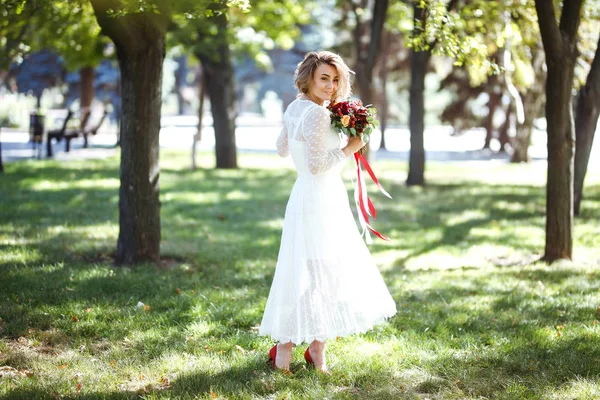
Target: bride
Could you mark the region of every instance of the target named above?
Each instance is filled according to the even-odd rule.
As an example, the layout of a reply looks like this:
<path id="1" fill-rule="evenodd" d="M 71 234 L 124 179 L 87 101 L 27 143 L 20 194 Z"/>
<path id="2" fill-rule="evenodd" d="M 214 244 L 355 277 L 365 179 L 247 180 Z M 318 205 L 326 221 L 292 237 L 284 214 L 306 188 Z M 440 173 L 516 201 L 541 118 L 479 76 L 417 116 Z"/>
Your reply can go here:
<path id="1" fill-rule="evenodd" d="M 259 335 L 268 335 L 278 343 L 269 351 L 269 357 L 275 367 L 289 372 L 293 344 L 310 343 L 304 354 L 307 364 L 313 365 L 320 371 L 327 372 L 325 353 L 325 340 L 367 331 L 396 313 L 396 306 L 358 230 L 351 211 L 345 186 L 340 174 L 347 158 L 365 145 L 359 137 L 350 138 L 342 148 L 340 135 L 331 128 L 329 112 L 325 107 L 328 102 L 347 98 L 350 93 L 349 69 L 340 56 L 326 51 L 308 53 L 295 72 L 295 86 L 300 92 L 300 96 L 289 105 L 284 114 L 284 127 L 277 141 L 278 154 L 284 157 L 291 154 L 298 175 L 287 204 L 279 253 L 273 281 L 259 331 Z"/>

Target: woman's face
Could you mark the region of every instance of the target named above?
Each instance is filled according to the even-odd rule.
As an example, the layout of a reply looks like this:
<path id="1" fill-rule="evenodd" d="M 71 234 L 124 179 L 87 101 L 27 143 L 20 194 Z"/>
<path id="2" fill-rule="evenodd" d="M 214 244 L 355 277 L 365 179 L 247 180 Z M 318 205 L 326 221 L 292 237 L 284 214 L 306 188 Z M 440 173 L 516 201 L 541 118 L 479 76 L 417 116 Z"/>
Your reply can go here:
<path id="1" fill-rule="evenodd" d="M 322 103 L 331 99 L 334 93 L 338 90 L 339 78 L 337 70 L 334 66 L 327 64 L 320 64 L 315 71 L 313 77 L 308 93 L 311 96 Z"/>

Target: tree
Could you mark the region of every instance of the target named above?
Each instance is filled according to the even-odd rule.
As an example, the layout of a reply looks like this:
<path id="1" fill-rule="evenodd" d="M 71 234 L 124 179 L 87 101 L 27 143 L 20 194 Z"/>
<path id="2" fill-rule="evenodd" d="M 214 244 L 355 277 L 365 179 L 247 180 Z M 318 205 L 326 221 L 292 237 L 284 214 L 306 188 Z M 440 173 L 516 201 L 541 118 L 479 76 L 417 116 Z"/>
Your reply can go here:
<path id="1" fill-rule="evenodd" d="M 158 261 L 160 240 L 159 173 L 158 157 L 159 153 L 158 136 L 160 125 L 162 68 L 165 53 L 165 37 L 172 10 L 162 3 L 157 4 L 155 10 L 138 12 L 115 16 L 111 14 L 111 10 L 119 10 L 123 6 L 117 1 L 91 0 L 99 24 L 103 32 L 114 42 L 121 72 L 123 106 L 121 134 L 121 154 L 119 204 L 119 233 L 116 258 L 116 264 L 132 264 L 145 261 Z"/>
<path id="2" fill-rule="evenodd" d="M 216 168 L 237 168 L 237 153 L 235 141 L 235 118 L 236 114 L 235 103 L 235 95 L 233 77 L 233 71 L 228 36 L 228 22 L 226 14 L 222 11 L 219 15 L 213 17 L 216 28 L 216 33 L 214 37 L 216 50 L 210 54 L 203 52 L 196 53 L 202 64 L 204 82 L 211 104 L 211 109 L 213 116 L 213 124 L 215 135 Z"/>
<path id="3" fill-rule="evenodd" d="M 600 39 L 599 39 L 594 58 L 585 85 L 579 91 L 579 95 L 577 100 L 575 120 L 575 132 L 576 136 L 575 147 L 574 170 L 574 214 L 579 215 L 581 202 L 583 195 L 583 190 L 584 182 L 595 132 L 600 114 Z"/>
<path id="4" fill-rule="evenodd" d="M 571 259 L 573 238 L 573 164 L 575 133 L 572 107 L 571 94 L 573 88 L 575 63 L 578 56 L 577 43 L 577 32 L 581 20 L 582 0 L 564 0 L 559 24 L 557 21 L 553 0 L 535 0 L 539 26 L 545 51 L 547 68 L 546 97 L 546 112 L 548 145 L 548 163 L 546 197 L 546 240 L 544 260 L 550 262 L 560 259 Z"/>
<path id="5" fill-rule="evenodd" d="M 93 83 L 94 79 L 94 69 L 104 57 L 103 50 L 108 41 L 105 37 L 100 35 L 100 28 L 97 24 L 90 4 L 79 0 L 50 2 L 37 0 L 26 1 L 16 0 L 0 0 L 6 8 L 6 18 L 0 25 L 0 38 L 4 38 L 7 44 L 0 52 L 4 67 L 13 62 L 20 64 L 33 52 L 45 51 L 49 50 L 59 55 L 62 63 L 68 71 L 79 70 L 81 82 L 80 87 L 80 107 L 89 107 L 94 97 Z"/>
<path id="6" fill-rule="evenodd" d="M 252 11 L 248 13 L 242 12 L 237 8 L 227 8 L 223 5 L 212 6 L 211 11 L 215 16 L 208 18 L 199 17 L 195 19 L 181 18 L 175 19 L 178 27 L 173 33 L 172 41 L 189 49 L 200 62 L 202 67 L 203 84 L 211 104 L 215 137 L 216 168 L 237 168 L 237 151 L 235 141 L 235 122 L 236 116 L 233 59 L 250 58 L 263 67 L 269 68 L 270 61 L 266 50 L 271 50 L 276 46 L 282 48 L 291 48 L 300 32 L 297 25 L 308 21 L 307 2 L 263 0 L 251 1 Z"/>
<path id="7" fill-rule="evenodd" d="M 424 93 L 426 72 L 433 48 L 437 45 L 437 38 L 430 42 L 427 34 L 429 9 L 422 2 L 415 0 L 413 4 L 413 48 L 411 52 L 411 73 L 410 96 L 410 115 L 409 119 L 410 135 L 409 171 L 406 182 L 407 186 L 424 185 L 425 181 L 424 175 L 425 167 L 424 130 L 425 108 Z M 458 0 L 450 0 L 445 7 L 444 14 L 453 10 Z M 441 27 L 443 31 L 443 22 Z"/>
<path id="8" fill-rule="evenodd" d="M 128 1 L 114 0 L 91 0 L 97 20 L 103 31 L 114 42 L 121 72 L 121 90 L 123 101 L 121 131 L 121 158 L 119 202 L 119 220 L 120 228 L 117 246 L 116 264 L 133 264 L 146 261 L 158 261 L 160 250 L 160 226 L 158 140 L 160 124 L 162 69 L 166 48 L 166 29 L 171 26 L 173 13 L 179 12 L 192 19 L 204 14 L 208 4 L 218 8 L 224 1 L 203 2 L 182 0 L 170 2 L 145 0 Z M 232 0 L 226 3 L 235 5 Z"/>

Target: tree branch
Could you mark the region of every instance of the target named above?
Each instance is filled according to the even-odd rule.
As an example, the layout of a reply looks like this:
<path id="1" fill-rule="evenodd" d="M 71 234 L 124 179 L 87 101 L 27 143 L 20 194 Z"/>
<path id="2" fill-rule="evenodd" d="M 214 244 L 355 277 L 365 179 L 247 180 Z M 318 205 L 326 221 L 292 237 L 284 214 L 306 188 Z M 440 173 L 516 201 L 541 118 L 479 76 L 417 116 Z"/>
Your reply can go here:
<path id="1" fill-rule="evenodd" d="M 587 77 L 585 86 L 587 90 L 594 90 L 600 94 L 600 38 L 599 38 L 597 47 L 593 61 L 589 72 Z"/>
<path id="2" fill-rule="evenodd" d="M 575 42 L 580 21 L 581 21 L 581 12 L 583 0 L 565 0 L 563 3 L 563 8 L 560 21 L 560 31 L 565 33 L 570 43 L 574 43 Z"/>
<path id="3" fill-rule="evenodd" d="M 386 18 L 389 1 L 387 0 L 376 0 L 373 9 L 373 17 L 371 23 L 371 41 L 368 47 L 366 62 L 366 70 L 368 75 L 370 76 L 374 67 L 380 47 L 383 29 Z"/>
<path id="4" fill-rule="evenodd" d="M 553 2 L 552 0 L 535 0 L 535 5 L 541 34 L 547 60 L 556 57 L 562 57 L 563 49 L 563 41 L 556 21 L 556 17 Z"/>

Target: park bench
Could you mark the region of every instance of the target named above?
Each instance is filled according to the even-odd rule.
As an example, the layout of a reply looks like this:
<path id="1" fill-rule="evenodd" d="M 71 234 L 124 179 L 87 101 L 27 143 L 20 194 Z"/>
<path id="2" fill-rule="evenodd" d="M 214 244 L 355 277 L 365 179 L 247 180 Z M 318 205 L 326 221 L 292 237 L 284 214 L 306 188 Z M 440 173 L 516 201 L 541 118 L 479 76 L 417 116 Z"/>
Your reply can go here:
<path id="1" fill-rule="evenodd" d="M 88 135 L 96 135 L 100 127 L 104 121 L 108 113 L 107 109 L 105 107 L 102 117 L 93 126 L 89 126 L 91 122 L 91 113 L 88 109 L 82 113 L 81 122 L 78 128 L 72 129 L 67 129 L 67 124 L 73 113 L 70 109 L 61 128 L 53 131 L 48 132 L 47 139 L 47 157 L 53 157 L 52 146 L 52 140 L 54 139 L 58 142 L 65 138 L 65 152 L 70 152 L 70 141 L 78 137 L 83 137 L 84 141 L 84 148 L 88 148 Z"/>
<path id="2" fill-rule="evenodd" d="M 46 142 L 47 150 L 47 157 L 53 157 L 52 144 L 52 140 L 54 139 L 58 142 L 64 137 L 66 129 L 67 129 L 67 125 L 73 115 L 73 111 L 69 109 L 61 127 L 58 129 L 48 131 L 47 136 Z"/>

